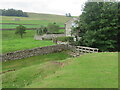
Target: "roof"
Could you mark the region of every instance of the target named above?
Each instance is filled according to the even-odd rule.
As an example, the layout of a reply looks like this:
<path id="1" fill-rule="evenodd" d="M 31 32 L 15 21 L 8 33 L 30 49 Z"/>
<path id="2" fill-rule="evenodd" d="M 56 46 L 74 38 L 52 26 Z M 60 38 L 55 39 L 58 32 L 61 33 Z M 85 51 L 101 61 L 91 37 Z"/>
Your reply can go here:
<path id="1" fill-rule="evenodd" d="M 80 18 L 72 18 L 66 22 L 64 23 L 66 24 L 71 21 L 75 21 L 79 19 Z"/>

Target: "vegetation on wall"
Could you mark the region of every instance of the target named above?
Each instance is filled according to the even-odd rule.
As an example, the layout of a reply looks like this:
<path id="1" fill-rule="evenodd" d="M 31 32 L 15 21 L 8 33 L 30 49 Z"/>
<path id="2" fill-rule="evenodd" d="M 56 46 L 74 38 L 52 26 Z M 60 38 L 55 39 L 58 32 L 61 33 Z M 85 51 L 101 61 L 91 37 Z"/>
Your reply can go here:
<path id="1" fill-rule="evenodd" d="M 117 37 L 120 32 L 119 28 L 118 30 L 119 25 L 118 18 L 120 15 L 120 14 L 117 13 L 120 11 L 120 9 L 118 9 L 118 5 L 119 7 L 120 5 L 118 2 L 86 2 L 84 7 L 83 10 L 83 12 L 81 16 L 80 14 L 80 19 L 78 23 L 79 26 L 75 29 L 78 29 L 80 33 L 80 35 L 78 36 L 82 37 L 80 41 L 79 40 L 79 45 L 89 46 L 92 47 L 96 47 L 100 49 L 100 51 L 117 51 L 118 49 L 118 37 Z"/>
<path id="2" fill-rule="evenodd" d="M 55 42 L 59 41 L 72 43 L 74 41 L 72 36 L 71 38 L 70 36 L 68 37 L 65 36 L 61 37 L 57 37 L 52 40 Z"/>

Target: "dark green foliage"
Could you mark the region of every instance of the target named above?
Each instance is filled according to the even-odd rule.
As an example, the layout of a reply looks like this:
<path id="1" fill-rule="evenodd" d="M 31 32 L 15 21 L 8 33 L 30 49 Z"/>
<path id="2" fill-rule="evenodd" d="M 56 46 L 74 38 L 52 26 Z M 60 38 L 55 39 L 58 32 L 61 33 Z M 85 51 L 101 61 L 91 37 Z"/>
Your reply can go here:
<path id="1" fill-rule="evenodd" d="M 102 51 L 117 51 L 118 49 L 118 47 L 117 42 L 118 44 L 117 37 L 119 32 L 120 34 L 120 30 L 118 28 L 118 16 L 120 16 L 120 14 L 118 14 L 118 9 L 119 11 L 118 6 L 119 6 L 118 2 L 87 2 L 86 4 L 85 2 L 85 7 L 84 7 L 82 15 L 80 17 L 80 21 L 78 22 L 79 26 L 78 28 L 80 28 L 80 34 L 79 36 L 83 37 L 82 38 L 79 43 L 79 45 L 89 46 L 92 47 L 96 47 L 100 49 Z"/>
<path id="2" fill-rule="evenodd" d="M 10 9 L 6 10 L 4 9 L 0 9 L 0 15 L 3 16 L 15 16 L 24 17 L 28 17 L 27 13 L 26 13 L 21 10 Z"/>
<path id="3" fill-rule="evenodd" d="M 59 31 L 59 25 L 58 25 L 55 23 L 51 24 L 53 23 L 50 23 L 47 25 L 48 33 L 58 33 Z"/>
<path id="4" fill-rule="evenodd" d="M 47 33 L 48 31 L 46 27 L 44 26 L 42 26 L 36 30 L 37 35 L 42 35 Z"/>
<path id="5" fill-rule="evenodd" d="M 17 26 L 16 29 L 15 34 L 19 34 L 21 37 L 22 38 L 23 38 L 23 34 L 27 33 L 25 31 L 26 29 L 27 28 L 21 25 Z"/>
<path id="6" fill-rule="evenodd" d="M 66 13 L 66 17 L 71 17 L 71 13 Z"/>
<path id="7" fill-rule="evenodd" d="M 71 17 L 71 13 L 68 13 L 68 17 Z"/>
<path id="8" fill-rule="evenodd" d="M 53 40 L 59 41 L 66 42 L 73 42 L 73 37 L 68 37 L 62 36 L 64 37 L 58 37 Z"/>

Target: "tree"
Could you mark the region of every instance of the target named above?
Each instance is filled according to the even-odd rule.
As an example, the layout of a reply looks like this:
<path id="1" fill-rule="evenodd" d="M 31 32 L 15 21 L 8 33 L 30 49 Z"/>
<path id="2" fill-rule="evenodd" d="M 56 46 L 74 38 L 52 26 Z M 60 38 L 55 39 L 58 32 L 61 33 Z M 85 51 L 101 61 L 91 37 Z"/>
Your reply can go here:
<path id="1" fill-rule="evenodd" d="M 68 13 L 68 17 L 71 17 L 71 13 Z"/>
<path id="2" fill-rule="evenodd" d="M 21 37 L 22 38 L 23 38 L 23 34 L 27 33 L 25 31 L 26 29 L 27 28 L 21 25 L 17 26 L 16 29 L 15 34 L 19 34 Z"/>
<path id="3" fill-rule="evenodd" d="M 59 29 L 59 25 L 52 23 L 54 24 L 50 23 L 47 25 L 48 32 L 51 33 L 58 33 Z"/>
<path id="4" fill-rule="evenodd" d="M 46 34 L 48 31 L 46 27 L 44 26 L 39 26 L 41 27 L 37 29 L 37 34 L 40 35 Z"/>
<path id="5" fill-rule="evenodd" d="M 0 9 L 0 15 L 5 16 L 15 16 L 24 17 L 28 17 L 27 13 L 22 11 L 22 10 L 9 9 L 8 10 L 2 9 Z"/>
<path id="6" fill-rule="evenodd" d="M 68 14 L 66 12 L 65 16 L 68 17 Z"/>
<path id="7" fill-rule="evenodd" d="M 119 27 L 118 22 L 118 15 L 119 17 L 118 10 L 119 10 L 118 7 L 118 2 L 86 2 L 84 7 L 83 9 L 82 16 L 81 14 L 80 19 L 78 23 L 79 25 L 80 31 L 80 35 L 82 38 L 80 42 L 78 43 L 81 45 L 93 47 L 99 48 L 101 52 L 102 51 L 117 51 L 118 49 L 117 42 L 118 44 L 117 36 L 120 31 L 118 28 Z"/>
<path id="8" fill-rule="evenodd" d="M 66 17 L 71 17 L 71 13 L 66 13 L 66 15 L 65 13 Z"/>

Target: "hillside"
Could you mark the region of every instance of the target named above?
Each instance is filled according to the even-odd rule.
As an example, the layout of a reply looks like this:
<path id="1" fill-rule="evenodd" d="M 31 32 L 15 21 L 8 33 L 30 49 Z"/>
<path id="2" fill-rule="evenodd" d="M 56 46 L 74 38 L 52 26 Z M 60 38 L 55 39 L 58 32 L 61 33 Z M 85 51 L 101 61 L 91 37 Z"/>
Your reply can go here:
<path id="1" fill-rule="evenodd" d="M 70 19 L 71 19 L 71 17 L 67 17 L 62 15 L 48 14 L 36 13 L 27 13 L 30 19 L 31 18 L 36 19 L 36 18 L 40 20 L 48 20 L 58 22 L 62 22 L 60 23 L 64 22 L 63 23 Z"/>
<path id="2" fill-rule="evenodd" d="M 39 21 L 44 22 L 52 22 L 50 23 L 55 22 L 60 24 L 64 24 L 68 19 L 69 21 L 70 17 L 68 17 L 60 15 L 49 14 L 35 13 L 31 13 L 27 12 L 27 13 L 29 17 L 22 17 L 8 16 L 0 16 L 1 19 L 2 17 L 2 23 L 11 23 L 15 23 L 14 18 L 18 18 L 22 21 L 27 20 L 34 20 L 37 22 L 35 23 L 33 21 L 33 25 L 34 24 L 39 24 Z M 20 20 L 19 22 L 21 23 Z M 16 23 L 18 23 L 17 21 Z M 24 23 L 23 21 L 22 23 Z M 7 21 L 8 21 L 9 22 L 7 22 Z M 25 21 L 25 23 L 26 23 L 26 22 Z M 29 23 L 29 22 L 28 21 L 28 23 Z M 30 21 L 30 23 L 31 23 L 31 22 Z"/>

